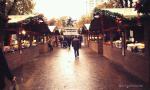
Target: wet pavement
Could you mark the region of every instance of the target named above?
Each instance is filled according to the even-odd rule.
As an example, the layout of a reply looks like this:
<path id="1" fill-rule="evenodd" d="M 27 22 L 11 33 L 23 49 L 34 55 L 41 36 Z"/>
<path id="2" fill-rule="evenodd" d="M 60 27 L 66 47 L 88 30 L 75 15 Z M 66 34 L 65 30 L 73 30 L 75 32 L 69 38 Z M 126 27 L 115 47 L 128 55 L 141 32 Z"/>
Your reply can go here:
<path id="1" fill-rule="evenodd" d="M 112 63 L 110 61 L 87 48 L 81 48 L 80 51 L 80 55 L 79 57 L 75 59 L 74 54 L 72 48 L 71 50 L 60 48 L 54 48 L 54 50 L 53 51 L 46 54 L 40 56 L 40 57 L 36 58 L 31 62 L 24 65 L 16 69 L 14 73 L 16 74 L 20 90 L 147 90 L 142 82 L 135 78 L 124 70 L 119 66 Z"/>

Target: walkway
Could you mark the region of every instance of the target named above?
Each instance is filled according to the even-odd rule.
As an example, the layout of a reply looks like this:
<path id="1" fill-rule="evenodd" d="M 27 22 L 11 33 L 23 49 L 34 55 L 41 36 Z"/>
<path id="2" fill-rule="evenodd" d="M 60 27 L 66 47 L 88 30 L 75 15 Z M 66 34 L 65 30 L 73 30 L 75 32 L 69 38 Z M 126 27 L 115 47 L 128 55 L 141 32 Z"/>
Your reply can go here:
<path id="1" fill-rule="evenodd" d="M 119 67 L 112 63 L 108 60 L 103 57 L 98 55 L 94 52 L 89 49 L 85 48 L 80 49 L 80 55 L 78 59 L 75 59 L 73 54 L 73 50 L 71 48 L 70 52 L 68 49 L 56 48 L 54 48 L 54 51 L 46 54 L 34 59 L 33 61 L 15 70 L 15 73 L 17 77 L 20 88 L 20 90 L 145 90 L 143 85 L 142 82 L 139 82 Z"/>

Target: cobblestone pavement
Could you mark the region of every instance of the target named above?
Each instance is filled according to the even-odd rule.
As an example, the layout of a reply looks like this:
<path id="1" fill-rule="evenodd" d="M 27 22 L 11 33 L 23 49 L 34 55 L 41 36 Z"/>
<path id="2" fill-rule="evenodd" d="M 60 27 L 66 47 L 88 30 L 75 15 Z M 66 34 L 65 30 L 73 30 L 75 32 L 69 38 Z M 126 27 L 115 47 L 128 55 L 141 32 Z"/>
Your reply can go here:
<path id="1" fill-rule="evenodd" d="M 81 48 L 80 50 L 80 54 L 79 58 L 75 59 L 74 54 L 72 48 L 71 50 L 59 48 L 54 48 L 54 51 L 48 53 L 40 56 L 41 57 L 36 58 L 31 62 L 24 65 L 20 67 L 15 70 L 15 75 L 16 75 L 20 90 L 147 90 L 142 82 L 138 80 L 131 75 L 125 71 L 119 66 L 110 62 L 111 61 L 101 56 L 87 48 Z"/>

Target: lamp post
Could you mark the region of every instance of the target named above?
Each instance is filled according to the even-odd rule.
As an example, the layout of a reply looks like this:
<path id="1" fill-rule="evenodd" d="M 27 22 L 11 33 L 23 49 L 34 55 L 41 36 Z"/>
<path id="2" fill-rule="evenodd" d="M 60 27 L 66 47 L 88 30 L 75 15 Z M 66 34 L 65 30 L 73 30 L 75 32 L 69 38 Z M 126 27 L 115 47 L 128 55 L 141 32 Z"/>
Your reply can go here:
<path id="1" fill-rule="evenodd" d="M 117 25 L 118 23 L 118 28 L 121 32 L 121 45 L 122 51 L 122 55 L 125 56 L 126 42 L 126 34 L 124 29 L 126 29 L 124 28 L 128 26 L 127 25 L 123 25 L 123 22 L 121 18 L 117 17 L 116 20 Z"/>
<path id="2" fill-rule="evenodd" d="M 99 20 L 97 21 L 99 22 L 100 21 L 99 25 L 97 26 L 99 27 L 97 32 L 96 30 L 97 39 L 98 47 L 98 54 L 103 54 L 103 30 L 104 32 L 103 28 L 104 30 L 103 23 L 103 12 L 99 13 L 101 12 L 98 12 L 94 14 L 94 18 Z"/>

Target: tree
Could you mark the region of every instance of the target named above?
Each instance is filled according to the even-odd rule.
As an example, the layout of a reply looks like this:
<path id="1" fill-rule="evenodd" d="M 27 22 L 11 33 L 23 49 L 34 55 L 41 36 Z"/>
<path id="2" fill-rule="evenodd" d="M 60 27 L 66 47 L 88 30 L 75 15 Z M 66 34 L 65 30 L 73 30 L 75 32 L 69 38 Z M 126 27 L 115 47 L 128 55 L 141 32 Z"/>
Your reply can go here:
<path id="1" fill-rule="evenodd" d="M 27 14 L 31 13 L 33 8 L 34 8 L 34 5 L 33 0 L 0 0 L 0 27 L 3 29 L 6 25 L 9 19 L 8 20 L 8 15 L 18 15 L 16 14 L 20 15 Z"/>
<path id="2" fill-rule="evenodd" d="M 56 18 L 52 18 L 52 19 L 48 21 L 48 25 L 52 26 L 55 25 L 56 25 Z"/>
<path id="3" fill-rule="evenodd" d="M 84 17 L 83 15 L 77 23 L 77 27 L 80 28 L 81 28 L 85 25 L 84 24 L 90 23 L 92 19 L 92 16 L 90 15 L 85 15 Z"/>
<path id="4" fill-rule="evenodd" d="M 57 19 L 55 24 L 56 24 L 57 27 L 60 28 L 63 26 L 62 21 L 59 19 Z"/>
<path id="5" fill-rule="evenodd" d="M 32 13 L 33 9 L 35 4 L 34 4 L 33 0 L 6 0 L 6 15 L 20 15 Z"/>
<path id="6" fill-rule="evenodd" d="M 150 13 L 150 0 L 141 0 L 140 5 L 141 3 L 142 8 L 141 6 L 141 13 L 146 14 L 146 15 Z"/>
<path id="7" fill-rule="evenodd" d="M 8 15 L 20 15 L 32 13 L 32 11 L 34 7 L 34 5 L 33 0 L 0 0 L 0 35 L 1 33 L 0 38 L 1 38 L 0 43 L 3 42 L 3 38 L 4 39 L 6 35 L 6 31 L 8 20 L 9 20 Z M 4 44 L 5 46 L 5 43 Z"/>
<path id="8" fill-rule="evenodd" d="M 117 0 L 110 0 L 109 2 L 105 2 L 97 5 L 96 7 L 100 9 L 103 8 L 114 8 L 119 7 L 119 1 Z"/>

